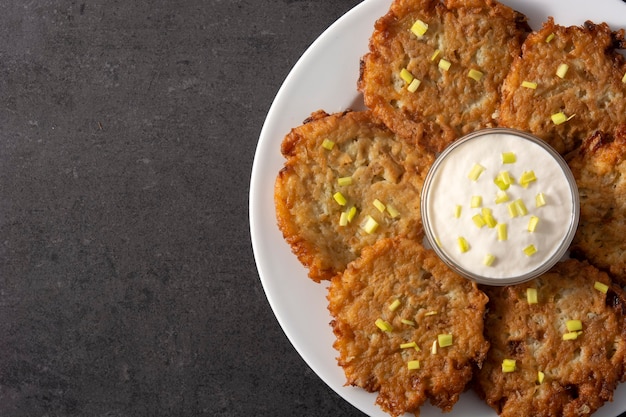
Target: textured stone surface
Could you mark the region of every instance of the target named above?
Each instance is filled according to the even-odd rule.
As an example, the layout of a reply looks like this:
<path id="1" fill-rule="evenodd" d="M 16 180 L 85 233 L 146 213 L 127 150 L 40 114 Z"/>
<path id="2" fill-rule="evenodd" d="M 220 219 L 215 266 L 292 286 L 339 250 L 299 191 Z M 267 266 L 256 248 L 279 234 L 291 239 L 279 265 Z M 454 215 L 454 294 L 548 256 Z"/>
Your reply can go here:
<path id="1" fill-rule="evenodd" d="M 304 363 L 287 340 L 271 312 L 258 279 L 250 243 L 247 213 L 249 178 L 257 139 L 267 110 L 284 77 L 306 47 L 334 20 L 357 4 L 358 0 L 152 0 L 148 1 L 106 0 L 7 0 L 0 3 L 0 416 L 282 416 L 363 415 L 331 391 Z"/>

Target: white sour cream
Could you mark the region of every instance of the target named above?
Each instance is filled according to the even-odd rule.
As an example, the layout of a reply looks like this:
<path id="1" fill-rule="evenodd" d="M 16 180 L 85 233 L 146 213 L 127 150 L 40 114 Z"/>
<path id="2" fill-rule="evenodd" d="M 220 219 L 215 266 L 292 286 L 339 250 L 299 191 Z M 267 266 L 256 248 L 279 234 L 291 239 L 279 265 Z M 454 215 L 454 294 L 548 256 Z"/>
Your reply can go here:
<path id="1" fill-rule="evenodd" d="M 453 143 L 439 156 L 427 176 L 422 197 L 422 212 L 426 236 L 432 247 L 445 262 L 464 276 L 485 284 L 506 285 L 531 279 L 546 271 L 564 256 L 575 233 L 579 216 L 579 198 L 575 180 L 561 156 L 543 141 L 517 131 L 497 128 L 485 130 L 469 135 Z M 483 215 L 483 208 L 489 209 L 497 223 L 506 224 L 507 240 L 498 240 L 497 227 L 484 226 L 479 228 L 471 218 L 476 215 Z M 508 172 L 514 181 L 505 191 L 509 201 L 496 203 L 497 192 L 502 191 L 493 180 L 503 171 Z M 518 213 L 512 218 L 507 205 L 521 199 L 528 213 Z M 475 181 L 467 177 L 476 163 L 485 169 Z M 525 187 L 519 183 L 524 173 L 533 171 L 536 178 Z M 513 153 L 516 159 L 515 163 L 503 163 L 502 153 Z M 471 208 L 471 200 L 477 196 L 483 198 L 480 207 Z M 459 248 L 459 238 L 465 239 L 470 247 L 464 252 Z M 533 232 L 528 230 L 532 215 L 539 219 Z M 536 201 L 541 192 L 546 204 L 538 207 Z M 487 254 L 494 257 L 492 265 L 484 265 Z M 537 250 L 530 256 L 523 250 L 532 246 Z M 461 207 L 460 217 L 456 218 L 458 211 L 457 206 Z"/>

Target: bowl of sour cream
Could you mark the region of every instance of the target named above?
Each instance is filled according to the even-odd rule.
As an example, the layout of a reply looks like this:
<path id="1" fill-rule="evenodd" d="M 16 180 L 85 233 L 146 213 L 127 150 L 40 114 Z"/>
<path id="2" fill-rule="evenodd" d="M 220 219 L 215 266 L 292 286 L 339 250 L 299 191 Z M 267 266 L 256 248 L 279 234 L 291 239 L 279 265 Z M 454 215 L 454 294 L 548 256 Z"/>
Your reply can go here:
<path id="1" fill-rule="evenodd" d="M 426 240 L 442 260 L 456 272 L 481 284 L 494 285 L 509 285 L 529 280 L 547 271 L 565 256 L 577 229 L 580 212 L 579 194 L 574 177 L 563 157 L 545 142 L 527 133 L 505 128 L 494 128 L 474 132 L 452 143 L 437 158 L 427 175 L 422 192 L 421 208 Z"/>

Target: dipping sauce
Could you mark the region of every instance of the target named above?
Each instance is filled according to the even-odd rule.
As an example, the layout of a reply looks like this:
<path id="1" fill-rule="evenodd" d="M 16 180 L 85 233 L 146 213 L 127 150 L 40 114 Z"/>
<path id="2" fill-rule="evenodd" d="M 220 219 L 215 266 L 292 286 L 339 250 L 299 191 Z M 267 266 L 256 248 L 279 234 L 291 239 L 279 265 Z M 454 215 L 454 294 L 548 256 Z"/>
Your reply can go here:
<path id="1" fill-rule="evenodd" d="M 435 251 L 450 267 L 466 277 L 487 285 L 507 285 L 529 280 L 548 270 L 565 255 L 576 231 L 580 211 L 578 190 L 573 176 L 563 158 L 546 143 L 528 134 L 511 129 L 495 128 L 476 132 L 456 141 L 443 151 L 429 171 L 423 189 L 421 207 L 426 238 Z"/>

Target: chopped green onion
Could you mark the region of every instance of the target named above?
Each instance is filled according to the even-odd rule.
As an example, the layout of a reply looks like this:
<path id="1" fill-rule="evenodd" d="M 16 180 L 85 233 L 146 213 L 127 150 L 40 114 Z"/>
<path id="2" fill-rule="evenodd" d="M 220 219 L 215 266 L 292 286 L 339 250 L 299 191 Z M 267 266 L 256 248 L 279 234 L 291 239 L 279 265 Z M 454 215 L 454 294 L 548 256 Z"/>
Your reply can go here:
<path id="1" fill-rule="evenodd" d="M 322 143 L 322 147 L 327 150 L 332 150 L 335 144 L 336 143 L 328 139 L 324 139 Z"/>
<path id="2" fill-rule="evenodd" d="M 430 311 L 426 313 L 425 312 L 425 317 L 437 315 L 439 313 L 436 311 Z"/>
<path id="3" fill-rule="evenodd" d="M 527 302 L 529 305 L 532 304 L 537 304 L 538 302 L 538 293 L 536 288 L 527 288 L 526 292 Z"/>
<path id="4" fill-rule="evenodd" d="M 473 196 L 471 197 L 470 206 L 472 208 L 478 208 L 482 206 L 482 196 Z"/>
<path id="5" fill-rule="evenodd" d="M 541 207 L 546 205 L 546 201 L 544 193 L 538 193 L 536 196 L 535 200 L 536 204 L 536 207 Z"/>
<path id="6" fill-rule="evenodd" d="M 420 79 L 414 78 L 409 84 L 407 87 L 407 90 L 412 93 L 414 93 L 419 87 L 421 83 Z"/>
<path id="7" fill-rule="evenodd" d="M 568 320 L 566 323 L 567 330 L 570 332 L 579 331 L 583 330 L 583 328 L 581 320 Z"/>
<path id="8" fill-rule="evenodd" d="M 542 384 L 544 380 L 545 376 L 545 374 L 543 372 L 539 371 L 537 373 L 537 380 L 538 384 Z"/>
<path id="9" fill-rule="evenodd" d="M 557 69 L 556 74 L 559 78 L 563 79 L 568 71 L 569 67 L 567 64 L 563 63 L 559 65 L 559 66 Z"/>
<path id="10" fill-rule="evenodd" d="M 461 205 L 457 205 L 455 206 L 454 217 L 456 218 L 460 218 L 462 211 L 462 207 Z"/>
<path id="11" fill-rule="evenodd" d="M 366 233 L 371 234 L 375 232 L 379 225 L 376 221 L 375 219 L 368 215 L 362 225 L 362 228 Z"/>
<path id="12" fill-rule="evenodd" d="M 535 246 L 531 244 L 532 245 L 530 245 L 523 249 L 523 251 L 527 256 L 531 256 L 537 252 L 537 250 Z"/>
<path id="13" fill-rule="evenodd" d="M 388 204 L 386 207 L 386 209 L 389 214 L 391 218 L 395 218 L 399 216 L 400 215 L 399 211 L 392 206 Z"/>
<path id="14" fill-rule="evenodd" d="M 451 62 L 448 61 L 444 59 L 441 59 L 438 64 L 438 67 L 444 71 L 448 71 L 449 70 L 451 66 Z"/>
<path id="15" fill-rule="evenodd" d="M 516 203 L 515 201 L 508 204 L 507 207 L 510 218 L 514 218 L 516 217 L 521 214 L 518 212 L 518 208 Z"/>
<path id="16" fill-rule="evenodd" d="M 519 181 L 522 186 L 522 187 L 527 188 L 530 183 L 536 181 L 537 179 L 535 173 L 531 170 L 532 171 L 527 171 L 523 172 L 521 176 Z"/>
<path id="17" fill-rule="evenodd" d="M 468 242 L 467 241 L 464 237 L 458 237 L 457 241 L 459 249 L 461 253 L 465 253 L 465 252 L 469 251 L 470 247 Z"/>
<path id="18" fill-rule="evenodd" d="M 413 342 L 409 342 L 400 344 L 400 348 L 403 349 L 413 348 L 418 349 L 417 345 L 415 341 L 411 341 Z"/>
<path id="19" fill-rule="evenodd" d="M 348 222 L 351 222 L 354 218 L 357 212 L 357 210 L 355 206 L 353 206 L 348 210 L 347 211 L 347 216 Z"/>
<path id="20" fill-rule="evenodd" d="M 567 121 L 568 118 L 567 117 L 563 112 L 557 112 L 559 113 L 552 114 L 551 117 L 552 122 L 556 125 L 559 125 Z"/>
<path id="21" fill-rule="evenodd" d="M 485 255 L 483 259 L 483 264 L 486 266 L 491 266 L 494 264 L 495 260 L 496 259 L 494 255 L 489 253 Z"/>
<path id="22" fill-rule="evenodd" d="M 532 233 L 534 233 L 539 222 L 539 218 L 536 216 L 532 215 L 529 220 L 527 230 Z"/>
<path id="23" fill-rule="evenodd" d="M 550 33 L 546 38 L 545 42 L 548 43 L 549 43 L 554 39 L 555 35 L 554 33 Z"/>
<path id="24" fill-rule="evenodd" d="M 536 89 L 538 85 L 536 82 L 524 81 L 521 84 L 522 87 L 530 89 Z"/>
<path id="25" fill-rule="evenodd" d="M 438 57 L 441 52 L 439 49 L 436 49 L 432 55 L 430 59 L 432 61 L 433 61 Z"/>
<path id="26" fill-rule="evenodd" d="M 431 354 L 436 354 L 437 352 L 437 340 L 433 341 L 433 343 L 431 347 Z"/>
<path id="27" fill-rule="evenodd" d="M 504 164 L 511 164 L 516 162 L 516 154 L 513 152 L 503 152 L 501 155 L 503 165 Z"/>
<path id="28" fill-rule="evenodd" d="M 577 331 L 572 331 L 574 332 L 570 332 L 563 334 L 562 339 L 565 340 L 576 340 L 578 336 L 579 335 Z"/>
<path id="29" fill-rule="evenodd" d="M 609 286 L 601 282 L 597 281 L 594 284 L 594 289 L 595 289 L 605 294 L 607 293 Z"/>
<path id="30" fill-rule="evenodd" d="M 509 197 L 505 190 L 499 190 L 498 192 L 497 190 L 495 202 L 497 204 L 503 203 L 509 201 Z"/>
<path id="31" fill-rule="evenodd" d="M 409 71 L 405 68 L 403 68 L 400 73 L 400 77 L 404 80 L 406 84 L 410 84 L 413 81 L 414 77 L 410 71 Z"/>
<path id="32" fill-rule="evenodd" d="M 340 215 L 339 225 L 342 226 L 347 226 L 348 222 L 349 224 L 348 217 L 348 213 L 346 212 L 342 212 Z"/>
<path id="33" fill-rule="evenodd" d="M 407 325 L 412 326 L 414 327 L 416 323 L 413 321 L 406 319 L 401 319 L 401 321 L 402 323 Z"/>
<path id="34" fill-rule="evenodd" d="M 524 216 L 528 214 L 528 212 L 527 208 L 524 203 L 522 199 L 518 199 L 513 203 L 515 204 L 517 213 L 521 216 Z"/>
<path id="35" fill-rule="evenodd" d="M 470 69 L 468 73 L 468 77 L 476 81 L 480 81 L 481 77 L 482 79 L 483 74 L 482 72 L 474 69 Z"/>
<path id="36" fill-rule="evenodd" d="M 381 213 L 385 211 L 386 207 L 380 200 L 376 199 L 373 202 L 373 204 L 377 209 Z"/>
<path id="37" fill-rule="evenodd" d="M 375 325 L 381 330 L 385 332 L 389 332 L 393 330 L 391 324 L 384 320 L 380 318 L 379 318 L 375 321 Z"/>
<path id="38" fill-rule="evenodd" d="M 338 204 L 342 206 L 346 205 L 347 201 L 347 200 L 344 195 L 340 192 L 336 192 L 333 196 L 334 199 Z"/>
<path id="39" fill-rule="evenodd" d="M 473 181 L 477 181 L 480 176 L 485 169 L 487 169 L 479 164 L 475 163 L 472 167 L 468 175 L 468 178 Z"/>
<path id="40" fill-rule="evenodd" d="M 346 177 L 342 177 L 338 178 L 337 182 L 339 186 L 347 186 L 352 184 L 352 177 L 350 176 Z"/>
<path id="41" fill-rule="evenodd" d="M 396 299 L 389 305 L 388 309 L 391 311 L 395 311 L 401 304 L 400 300 Z"/>
<path id="42" fill-rule="evenodd" d="M 498 223 L 496 226 L 497 237 L 498 241 L 505 241 L 508 239 L 507 224 L 505 223 Z"/>
<path id="43" fill-rule="evenodd" d="M 497 222 L 496 220 L 493 216 L 490 210 L 487 212 L 483 212 L 482 216 L 485 223 L 489 228 L 493 228 L 496 226 Z"/>
<path id="44" fill-rule="evenodd" d="M 439 347 L 447 347 L 452 345 L 453 343 L 453 335 L 451 334 L 439 334 L 437 339 Z"/>
<path id="45" fill-rule="evenodd" d="M 472 220 L 477 227 L 480 228 L 484 227 L 486 224 L 486 223 L 482 215 L 481 214 L 477 214 L 472 217 Z"/>
<path id="46" fill-rule="evenodd" d="M 503 372 L 507 373 L 514 372 L 516 368 L 516 360 L 512 359 L 504 359 L 501 367 Z"/>
<path id="47" fill-rule="evenodd" d="M 407 363 L 407 366 L 409 370 L 413 370 L 420 369 L 420 361 L 418 360 L 412 360 Z"/>
<path id="48" fill-rule="evenodd" d="M 419 38 L 420 38 L 427 32 L 428 28 L 428 24 L 418 19 L 414 23 L 411 28 L 411 32 L 417 36 Z"/>

